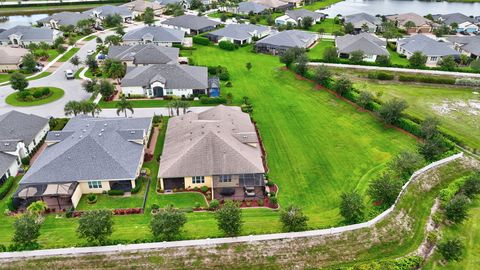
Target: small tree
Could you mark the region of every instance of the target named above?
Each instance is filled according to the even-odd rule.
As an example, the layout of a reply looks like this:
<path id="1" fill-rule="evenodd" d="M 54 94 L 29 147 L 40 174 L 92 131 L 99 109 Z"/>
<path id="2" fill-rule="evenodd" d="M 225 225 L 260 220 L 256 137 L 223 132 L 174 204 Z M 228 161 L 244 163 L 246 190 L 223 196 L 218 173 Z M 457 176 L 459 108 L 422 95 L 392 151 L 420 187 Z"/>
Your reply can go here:
<path id="1" fill-rule="evenodd" d="M 416 27 L 416 24 L 412 21 L 407 21 L 404 25 L 404 26 L 407 30 L 407 31 L 411 29 L 412 28 Z"/>
<path id="2" fill-rule="evenodd" d="M 326 62 L 333 63 L 338 62 L 338 52 L 336 48 L 334 47 L 327 47 L 324 51 L 323 56 L 323 60 Z"/>
<path id="3" fill-rule="evenodd" d="M 75 66 L 75 69 L 77 69 L 81 62 L 80 61 L 79 57 L 76 55 L 75 55 L 70 59 L 70 63 Z"/>
<path id="4" fill-rule="evenodd" d="M 47 204 L 45 202 L 41 201 L 37 201 L 32 203 L 27 207 L 27 211 L 35 216 L 39 215 L 45 212 L 47 208 Z"/>
<path id="5" fill-rule="evenodd" d="M 11 88 L 15 90 L 22 91 L 26 89 L 28 87 L 29 83 L 25 76 L 23 74 L 16 72 L 11 75 L 10 80 Z"/>
<path id="6" fill-rule="evenodd" d="M 464 195 L 471 199 L 474 199 L 480 192 L 480 173 L 478 172 L 477 172 L 466 180 L 462 188 L 462 191 Z"/>
<path id="7" fill-rule="evenodd" d="M 144 22 L 146 25 L 150 25 L 154 24 L 155 18 L 154 11 L 151 7 L 147 7 L 143 15 Z"/>
<path id="8" fill-rule="evenodd" d="M 463 243 L 458 239 L 447 239 L 445 240 L 440 242 L 437 247 L 439 252 L 443 257 L 445 260 L 450 261 L 459 261 L 463 255 L 464 247 Z"/>
<path id="9" fill-rule="evenodd" d="M 120 60 L 112 58 L 110 58 L 105 60 L 102 68 L 104 73 L 109 77 L 113 79 L 117 79 L 121 78 L 125 75 L 126 71 L 126 67 L 125 66 Z"/>
<path id="10" fill-rule="evenodd" d="M 99 86 L 99 92 L 103 97 L 104 99 L 108 99 L 114 93 L 115 89 L 114 85 L 107 80 L 101 80 Z"/>
<path id="11" fill-rule="evenodd" d="M 442 70 L 450 71 L 454 71 L 457 67 L 457 62 L 456 64 L 455 59 L 452 55 L 448 55 L 448 56 L 441 57 L 443 58 L 439 61 L 439 66 L 440 66 Z"/>
<path id="12" fill-rule="evenodd" d="M 232 201 L 226 201 L 222 207 L 216 211 L 215 216 L 216 221 L 217 219 L 217 225 L 219 229 L 227 236 L 236 236 L 240 234 L 243 223 L 242 218 L 242 214 L 241 210 L 236 202 Z"/>
<path id="13" fill-rule="evenodd" d="M 391 39 L 401 37 L 401 35 L 398 30 L 394 22 L 387 20 L 386 20 L 382 23 L 381 28 L 383 30 L 382 35 L 386 40 L 386 41 L 388 45 L 388 40 Z"/>
<path id="14" fill-rule="evenodd" d="M 93 72 L 97 72 L 96 71 L 98 68 L 98 64 L 97 60 L 96 60 L 94 55 L 90 55 L 86 57 L 85 63 L 89 69 Z"/>
<path id="15" fill-rule="evenodd" d="M 104 27 L 110 28 L 115 27 L 122 24 L 123 20 L 121 16 L 117 14 L 112 14 L 114 15 L 108 15 L 104 18 L 103 23 L 106 26 Z"/>
<path id="16" fill-rule="evenodd" d="M 114 222 L 112 216 L 112 212 L 108 210 L 93 210 L 91 211 L 87 211 L 82 214 L 79 219 L 79 224 L 77 229 L 77 233 L 79 234 L 80 238 L 86 238 L 89 243 L 97 242 L 100 244 L 105 244 L 109 236 L 113 233 L 113 226 Z"/>
<path id="17" fill-rule="evenodd" d="M 396 122 L 401 116 L 403 112 L 408 106 L 407 102 L 404 100 L 396 98 L 393 98 L 384 103 L 381 107 L 379 111 L 380 116 L 386 124 L 392 124 Z"/>
<path id="18" fill-rule="evenodd" d="M 35 57 L 32 53 L 28 53 L 24 55 L 21 60 L 22 67 L 29 72 L 32 73 L 36 70 L 37 64 Z"/>
<path id="19" fill-rule="evenodd" d="M 99 90 L 99 86 L 97 80 L 94 78 L 90 80 L 84 80 L 86 81 L 82 82 L 82 88 L 88 93 L 94 93 L 98 91 Z"/>
<path id="20" fill-rule="evenodd" d="M 396 178 L 389 174 L 383 174 L 383 175 L 375 179 L 370 183 L 367 191 L 371 198 L 384 204 L 389 207 L 394 203 L 401 189 L 402 183 Z"/>
<path id="21" fill-rule="evenodd" d="M 301 22 L 301 27 L 306 30 L 308 30 L 313 24 L 313 18 L 308 16 L 304 18 L 303 19 Z"/>
<path id="22" fill-rule="evenodd" d="M 121 36 L 125 35 L 125 33 L 123 25 L 119 25 L 115 27 L 115 33 L 120 36 Z"/>
<path id="23" fill-rule="evenodd" d="M 375 63 L 379 65 L 379 66 L 383 66 L 386 67 L 391 65 L 390 57 L 386 55 L 378 55 L 375 61 Z"/>
<path id="24" fill-rule="evenodd" d="M 308 70 L 308 65 L 307 67 L 308 59 L 308 58 L 306 54 L 300 54 L 295 61 L 296 62 L 295 69 L 296 73 L 302 75 L 302 76 L 306 74 Z"/>
<path id="25" fill-rule="evenodd" d="M 295 62 L 299 55 L 304 54 L 305 54 L 305 49 L 294 47 L 295 48 L 290 48 L 285 51 L 280 57 L 280 62 L 284 63 L 286 65 L 284 66 L 290 67 L 291 64 Z"/>
<path id="26" fill-rule="evenodd" d="M 122 40 L 121 36 L 115 35 L 110 35 L 106 37 L 105 36 L 104 42 L 105 44 L 114 45 L 118 45 L 120 44 Z"/>
<path id="27" fill-rule="evenodd" d="M 405 151 L 395 156 L 393 160 L 389 164 L 389 169 L 393 172 L 400 177 L 404 179 L 408 179 L 416 170 L 422 167 L 425 163 L 425 159 L 419 154 L 415 152 Z"/>
<path id="28" fill-rule="evenodd" d="M 308 217 L 304 214 L 300 208 L 292 205 L 290 205 L 281 211 L 280 216 L 280 222 L 281 220 L 283 230 L 287 232 L 298 231 L 303 231 L 307 230 L 308 226 L 307 225 Z"/>
<path id="29" fill-rule="evenodd" d="M 346 94 L 352 90 L 353 88 L 353 83 L 346 77 L 341 77 L 335 81 L 332 88 L 336 92 L 340 95 L 342 96 Z"/>
<path id="30" fill-rule="evenodd" d="M 461 195 L 457 195 L 449 201 L 445 207 L 445 217 L 450 221 L 454 223 L 460 223 L 464 221 L 468 216 L 468 204 L 469 200 L 465 195 L 459 194 Z"/>
<path id="31" fill-rule="evenodd" d="M 247 62 L 246 65 L 247 70 L 250 71 L 252 69 L 252 65 L 251 62 Z"/>
<path id="32" fill-rule="evenodd" d="M 351 192 L 345 192 L 341 194 L 340 213 L 348 224 L 352 224 L 357 223 L 362 221 L 364 217 L 365 205 L 362 197 L 356 190 Z"/>
<path id="33" fill-rule="evenodd" d="M 427 60 L 427 56 L 426 56 L 421 52 L 417 51 L 415 52 L 414 52 L 412 56 L 409 59 L 408 58 L 410 67 L 415 68 L 424 68 Z"/>
<path id="34" fill-rule="evenodd" d="M 152 233 L 155 240 L 166 241 L 170 241 L 175 239 L 180 233 L 181 229 L 187 221 L 186 215 L 173 207 L 169 207 L 152 216 L 150 223 L 150 229 Z"/>
<path id="35" fill-rule="evenodd" d="M 79 101 L 70 101 L 65 104 L 64 109 L 65 115 L 68 116 L 72 115 L 76 116 L 82 111 L 82 107 Z"/>
<path id="36" fill-rule="evenodd" d="M 363 51 L 358 50 L 350 53 L 350 57 L 349 59 L 351 63 L 355 64 L 359 64 L 363 62 L 364 55 Z"/>
<path id="37" fill-rule="evenodd" d="M 125 96 L 124 98 L 123 96 L 120 101 L 117 104 L 117 115 L 119 115 L 122 111 L 125 115 L 125 117 L 127 117 L 127 113 L 128 109 L 133 115 L 134 111 L 133 106 L 130 101 L 126 100 Z"/>
<path id="38" fill-rule="evenodd" d="M 367 23 L 363 23 L 365 24 L 362 24 L 361 28 L 362 32 L 369 32 L 369 25 L 368 27 Z"/>
<path id="39" fill-rule="evenodd" d="M 428 117 L 423 121 L 422 122 L 420 128 L 421 133 L 423 138 L 429 139 L 439 134 L 438 129 L 439 121 L 437 118 L 433 117 Z"/>
<path id="40" fill-rule="evenodd" d="M 228 18 L 228 16 L 224 13 L 222 13 L 220 17 L 220 19 L 222 22 L 226 22 L 226 21 Z"/>
<path id="41" fill-rule="evenodd" d="M 355 30 L 354 26 L 350 21 L 348 24 L 347 22 L 344 26 L 344 32 L 348 34 L 353 34 Z"/>
<path id="42" fill-rule="evenodd" d="M 318 83 L 322 85 L 322 86 L 329 87 L 332 79 L 332 73 L 328 67 L 324 65 L 320 65 L 316 67 L 314 71 L 314 80 Z"/>
<path id="43" fill-rule="evenodd" d="M 357 104 L 363 108 L 367 108 L 370 105 L 374 98 L 372 94 L 370 92 L 366 91 L 360 91 L 357 101 Z"/>
<path id="44" fill-rule="evenodd" d="M 29 246 L 36 244 L 37 239 L 40 235 L 40 230 L 41 226 L 39 222 L 38 224 L 34 215 L 28 214 L 24 214 L 15 220 L 14 225 L 14 233 L 12 241 L 18 245 Z"/>
<path id="45" fill-rule="evenodd" d="M 444 139 L 442 135 L 439 134 L 427 139 L 426 139 L 424 143 L 419 146 L 419 152 L 424 156 L 426 160 L 432 161 L 436 159 L 436 157 L 445 152 L 448 148 Z"/>

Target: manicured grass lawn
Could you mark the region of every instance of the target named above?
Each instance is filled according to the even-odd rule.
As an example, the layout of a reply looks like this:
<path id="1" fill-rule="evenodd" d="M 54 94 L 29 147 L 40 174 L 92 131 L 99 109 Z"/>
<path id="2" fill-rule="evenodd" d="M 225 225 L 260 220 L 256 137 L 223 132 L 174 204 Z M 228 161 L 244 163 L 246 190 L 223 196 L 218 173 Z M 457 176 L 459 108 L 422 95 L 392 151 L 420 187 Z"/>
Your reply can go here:
<path id="1" fill-rule="evenodd" d="M 144 100 L 129 100 L 135 108 L 143 108 L 162 107 L 166 107 L 169 102 L 170 104 L 171 100 L 146 99 Z M 117 105 L 118 101 L 111 101 L 109 102 L 102 100 L 99 103 L 99 104 L 101 108 L 116 108 L 116 103 Z M 188 101 L 190 102 L 190 106 L 194 107 L 195 106 L 211 106 L 213 105 L 203 104 L 199 101 Z"/>
<path id="2" fill-rule="evenodd" d="M 392 64 L 397 65 L 403 66 L 406 67 L 409 65 L 409 62 L 407 58 L 403 57 L 400 56 L 400 54 L 388 47 L 387 50 L 389 51 L 390 55 L 390 59 Z"/>
<path id="3" fill-rule="evenodd" d="M 149 203 L 150 207 L 154 202 L 161 207 L 159 208 L 164 208 L 172 205 L 177 208 L 190 208 L 190 209 L 194 207 L 196 203 L 199 203 L 202 208 L 207 206 L 204 196 L 202 194 L 194 192 L 184 192 L 186 193 L 164 194 L 157 194 L 151 198 L 150 197 Z"/>
<path id="4" fill-rule="evenodd" d="M 55 59 L 59 54 L 57 50 L 53 49 L 49 49 L 47 50 L 46 50 L 49 56 L 47 61 L 49 62 Z"/>
<path id="5" fill-rule="evenodd" d="M 473 148 L 480 149 L 480 125 L 478 113 L 480 113 L 478 105 L 480 103 L 478 95 L 474 94 L 475 89 L 436 85 L 424 85 L 401 82 L 400 83 L 390 82 L 386 82 L 378 83 L 370 81 L 364 81 L 357 83 L 357 88 L 367 90 L 373 93 L 382 92 L 381 100 L 387 100 L 394 97 L 403 98 L 408 102 L 409 106 L 405 112 L 419 118 L 423 119 L 429 116 L 436 117 L 440 120 L 442 130 L 458 138 L 467 145 Z"/>
<path id="6" fill-rule="evenodd" d="M 26 79 L 29 81 L 40 79 L 48 76 L 52 74 L 51 73 L 46 71 L 44 72 L 43 72 L 33 77 Z"/>
<path id="7" fill-rule="evenodd" d="M 92 35 L 87 37 L 83 40 L 86 41 L 90 41 L 94 39 L 96 39 L 97 36 L 96 35 Z"/>
<path id="8" fill-rule="evenodd" d="M 335 47 L 335 43 L 333 40 L 329 40 L 323 39 L 324 40 L 320 40 L 314 47 L 309 50 L 307 54 L 310 60 L 319 60 L 323 59 L 325 49 L 331 47 Z"/>
<path id="9" fill-rule="evenodd" d="M 0 10 L 0 15 L 14 15 L 31 14 L 35 14 L 39 12 L 51 12 L 53 13 L 57 11 L 82 11 L 90 9 L 95 7 L 110 4 L 107 2 L 101 2 L 103 3 L 91 4 L 76 4 L 54 5 L 56 6 L 50 5 L 42 5 L 26 7 L 25 6 L 15 7 L 2 7 Z M 118 5 L 119 3 L 114 2 L 109 5 Z"/>
<path id="10" fill-rule="evenodd" d="M 46 104 L 55 101 L 59 99 L 64 95 L 64 91 L 62 89 L 54 87 L 47 87 L 51 90 L 51 94 L 47 97 L 42 99 L 35 100 L 30 102 L 17 99 L 17 92 L 10 94 L 5 100 L 7 104 L 14 106 L 21 107 L 36 106 Z M 30 88 L 24 91 L 30 91 L 32 95 L 36 90 L 40 90 L 44 88 L 42 87 L 38 87 L 34 88 Z"/>
<path id="11" fill-rule="evenodd" d="M 81 71 L 82 73 L 83 67 L 82 67 L 80 68 L 75 72 L 74 77 L 76 79 L 81 79 L 80 76 Z"/>
<path id="12" fill-rule="evenodd" d="M 75 48 L 72 48 L 61 57 L 58 61 L 61 62 L 66 62 L 75 54 L 81 49 L 79 48 L 73 47 Z"/>
<path id="13" fill-rule="evenodd" d="M 320 9 L 322 9 L 339 2 L 344 1 L 342 0 L 325 0 L 321 1 L 318 1 L 313 3 L 309 5 L 304 5 L 306 6 L 300 7 L 302 8 L 313 11 Z"/>
<path id="14" fill-rule="evenodd" d="M 1 73 L 0 76 L 0 83 L 5 82 L 10 80 L 11 74 L 9 73 Z"/>
<path id="15" fill-rule="evenodd" d="M 343 28 L 342 25 L 334 23 L 334 19 L 332 18 L 326 18 L 325 20 L 319 23 L 312 25 L 312 26 L 309 30 L 309 31 L 318 32 L 319 29 L 322 28 L 324 29 L 324 33 L 332 33 L 336 31 L 340 31 L 344 29 Z"/>

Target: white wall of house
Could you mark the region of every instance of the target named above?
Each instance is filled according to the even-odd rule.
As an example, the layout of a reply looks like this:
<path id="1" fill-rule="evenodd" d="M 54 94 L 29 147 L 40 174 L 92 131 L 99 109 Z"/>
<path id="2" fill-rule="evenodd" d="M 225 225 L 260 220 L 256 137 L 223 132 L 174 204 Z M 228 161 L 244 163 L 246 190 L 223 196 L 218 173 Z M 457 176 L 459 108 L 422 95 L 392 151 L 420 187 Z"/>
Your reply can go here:
<path id="1" fill-rule="evenodd" d="M 275 20 L 275 24 L 278 25 L 285 25 L 289 22 L 293 24 L 293 25 L 297 25 L 297 21 L 291 18 L 287 15 L 282 15 L 284 16 L 277 17 Z"/>
<path id="2" fill-rule="evenodd" d="M 77 186 L 74 192 L 71 197 L 71 201 L 74 208 L 76 208 L 83 194 L 82 191 L 82 187 L 81 189 L 80 185 L 77 185 Z"/>
<path id="3" fill-rule="evenodd" d="M 126 95 L 130 94 L 133 95 L 144 95 L 148 97 L 154 97 L 153 88 L 157 85 L 152 85 L 152 88 L 144 89 L 145 88 L 139 86 L 137 87 L 122 87 L 122 92 Z M 189 96 L 193 94 L 193 89 L 164 89 L 164 95 L 167 96 Z"/>
<path id="4" fill-rule="evenodd" d="M 426 66 L 434 67 L 437 66 L 438 62 L 441 60 L 442 56 L 428 55 L 427 54 L 427 59 Z M 406 56 L 407 60 L 408 59 L 415 53 L 406 50 L 401 46 L 397 46 L 397 52 Z"/>
<path id="5" fill-rule="evenodd" d="M 43 128 L 35 137 L 33 141 L 27 146 L 28 152 L 31 152 L 34 148 L 34 147 L 38 145 L 50 129 L 50 127 L 48 123 L 43 127 Z"/>
<path id="6" fill-rule="evenodd" d="M 20 166 L 17 160 L 15 161 L 13 161 L 13 162 L 8 168 L 6 171 L 1 173 L 0 176 L 1 178 L 4 175 L 8 176 L 6 177 L 11 177 L 11 176 L 15 177 L 18 173 Z"/>
<path id="7" fill-rule="evenodd" d="M 142 40 L 131 40 L 127 41 L 123 41 L 122 43 L 125 45 L 134 45 L 143 44 L 147 44 L 151 43 L 158 46 L 171 47 L 172 47 L 173 43 L 171 42 L 159 42 L 155 41 L 151 42 L 146 42 Z"/>

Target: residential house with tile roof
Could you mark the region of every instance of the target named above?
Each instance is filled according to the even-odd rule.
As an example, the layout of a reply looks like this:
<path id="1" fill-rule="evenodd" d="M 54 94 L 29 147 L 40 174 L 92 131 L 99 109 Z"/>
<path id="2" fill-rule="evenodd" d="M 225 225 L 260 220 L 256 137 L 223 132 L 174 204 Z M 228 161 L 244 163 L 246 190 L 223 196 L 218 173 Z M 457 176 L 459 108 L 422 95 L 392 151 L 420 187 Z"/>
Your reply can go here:
<path id="1" fill-rule="evenodd" d="M 270 27 L 261 25 L 247 24 L 230 24 L 222 28 L 213 31 L 206 34 L 205 36 L 215 43 L 222 41 L 229 41 L 235 44 L 242 45 L 251 43 L 255 39 L 260 39 L 265 37 L 269 35 L 271 31 Z"/>
<path id="2" fill-rule="evenodd" d="M 129 31 L 123 36 L 122 40 L 123 45 L 128 45 L 147 44 L 151 43 L 156 45 L 167 46 L 180 45 L 184 43 L 185 36 L 185 32 L 181 30 L 174 29 L 156 26 L 146 26 L 140 28 Z"/>
<path id="3" fill-rule="evenodd" d="M 222 23 L 214 21 L 204 17 L 192 15 L 182 15 L 180 16 L 171 18 L 161 22 L 162 26 L 179 30 L 183 31 L 190 35 L 195 35 L 209 31 L 214 29 Z"/>
<path id="4" fill-rule="evenodd" d="M 436 25 L 434 22 L 419 15 L 411 12 L 412 13 L 408 13 L 400 14 L 396 15 L 386 16 L 386 19 L 391 21 L 395 23 L 398 28 L 406 30 L 409 33 L 431 33 Z M 415 26 L 408 28 L 405 26 L 407 22 L 413 22 Z"/>
<path id="5" fill-rule="evenodd" d="M 307 17 L 308 17 L 312 18 L 313 22 L 312 21 L 313 24 L 318 23 L 326 18 L 326 14 L 318 12 L 315 12 L 304 9 L 297 9 L 295 10 L 287 10 L 283 16 L 280 16 L 275 19 L 275 24 L 278 25 L 286 25 L 289 23 L 295 26 L 300 25 L 302 24 L 302 20 Z"/>
<path id="6" fill-rule="evenodd" d="M 23 48 L 17 48 L 5 46 L 1 46 L 0 49 L 0 72 L 6 72 L 10 70 L 14 70 L 18 69 L 22 59 L 22 57 L 28 53 L 28 50 Z"/>
<path id="7" fill-rule="evenodd" d="M 344 20 L 344 24 L 351 23 L 354 27 L 355 33 L 365 32 L 374 33 L 375 33 L 382 22 L 381 18 L 373 16 L 369 14 L 365 13 L 356 13 L 358 14 L 354 14 L 346 16 L 345 16 Z"/>
<path id="8" fill-rule="evenodd" d="M 450 36 L 446 39 L 453 44 L 453 48 L 462 54 L 466 55 L 473 59 L 480 59 L 480 36 Z"/>
<path id="9" fill-rule="evenodd" d="M 39 20 L 36 22 L 44 26 L 49 27 L 53 29 L 57 29 L 57 30 L 62 26 L 70 26 L 68 25 L 76 26 L 78 22 L 84 20 L 91 19 L 91 16 L 85 13 L 73 12 L 65 11 L 63 12 L 55 13 L 49 16 Z"/>
<path id="10" fill-rule="evenodd" d="M 84 13 L 100 20 L 104 20 L 107 16 L 118 15 L 122 18 L 123 22 L 127 22 L 133 20 L 133 13 L 128 7 L 124 6 L 103 5 L 105 6 L 99 6 L 84 12 Z"/>

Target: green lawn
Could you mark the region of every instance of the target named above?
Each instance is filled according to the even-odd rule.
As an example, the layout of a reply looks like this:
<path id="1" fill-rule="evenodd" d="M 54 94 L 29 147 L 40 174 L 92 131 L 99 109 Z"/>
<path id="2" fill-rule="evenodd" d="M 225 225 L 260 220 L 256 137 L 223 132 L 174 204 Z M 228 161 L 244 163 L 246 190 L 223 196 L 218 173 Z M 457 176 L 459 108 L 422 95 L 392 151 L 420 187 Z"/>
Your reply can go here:
<path id="1" fill-rule="evenodd" d="M 9 81 L 11 76 L 11 74 L 9 73 L 1 73 L 0 76 L 0 83 Z"/>
<path id="2" fill-rule="evenodd" d="M 318 1 L 313 3 L 309 5 L 304 5 L 306 6 L 300 7 L 302 8 L 313 11 L 320 9 L 325 8 L 336 3 L 343 1 L 344 0 L 325 0 L 321 1 Z"/>
<path id="3" fill-rule="evenodd" d="M 381 91 L 383 94 L 381 99 L 385 100 L 396 97 L 405 99 L 409 105 L 406 112 L 416 117 L 423 119 L 428 116 L 436 116 L 441 122 L 442 130 L 458 138 L 472 148 L 480 149 L 480 123 L 478 114 L 480 113 L 479 104 L 479 95 L 474 94 L 475 89 L 448 86 L 434 85 L 426 85 L 407 83 L 384 82 L 380 83 L 363 81 L 356 84 L 358 88 L 367 90 L 375 94 Z"/>
<path id="4" fill-rule="evenodd" d="M 0 7 L 0 15 L 20 15 L 37 14 L 40 12 L 46 12 L 53 13 L 63 11 L 84 11 L 95 7 L 109 4 L 112 5 L 118 5 L 118 2 L 111 2 L 113 3 L 105 2 L 93 4 L 86 3 L 82 4 L 74 3 L 76 4 L 69 4 L 69 3 L 61 5 L 43 5 L 24 7 L 26 6 L 10 7 Z"/>
<path id="5" fill-rule="evenodd" d="M 44 72 L 43 72 L 33 77 L 26 79 L 30 81 L 40 79 L 48 76 L 52 74 L 51 73 L 46 71 Z"/>
<path id="6" fill-rule="evenodd" d="M 49 62 L 50 62 L 56 58 L 59 54 L 57 50 L 55 49 L 48 49 L 47 52 L 49 56 L 47 60 Z"/>
<path id="7" fill-rule="evenodd" d="M 58 61 L 61 62 L 66 62 L 75 54 L 81 49 L 79 48 L 73 47 L 75 48 L 72 48 L 63 55 Z"/>
<path id="8" fill-rule="evenodd" d="M 177 208 L 194 208 L 196 203 L 199 203 L 202 208 L 207 206 L 205 198 L 202 194 L 195 192 L 183 192 L 185 193 L 165 194 L 157 194 L 151 198 L 150 197 L 149 204 L 150 206 L 154 203 L 160 206 L 160 208 L 164 208 L 172 205 Z"/>
<path id="9" fill-rule="evenodd" d="M 320 40 L 317 45 L 316 45 L 308 51 L 307 56 L 308 54 L 309 59 L 314 60 L 312 59 L 319 60 L 323 59 L 325 49 L 331 47 L 335 47 L 335 43 L 333 40 L 329 40 L 323 39 L 324 40 Z"/>
<path id="10" fill-rule="evenodd" d="M 94 34 L 93 34 L 89 36 L 84 39 L 84 41 L 90 41 L 97 38 L 98 37 Z"/>
<path id="11" fill-rule="evenodd" d="M 312 26 L 309 30 L 309 31 L 318 32 L 319 29 L 322 28 L 324 29 L 324 33 L 332 33 L 336 31 L 341 31 L 343 30 L 343 26 L 339 24 L 334 23 L 334 19 L 332 18 L 326 18 L 325 20 L 319 23 L 312 25 Z"/>
<path id="12" fill-rule="evenodd" d="M 17 96 L 18 92 L 15 92 L 7 96 L 5 100 L 6 103 L 12 106 L 21 107 L 36 106 L 46 104 L 55 101 L 59 99 L 64 96 L 64 92 L 62 89 L 54 87 L 47 87 L 51 90 L 51 94 L 48 97 L 41 99 L 30 101 L 24 101 L 17 99 Z M 36 90 L 40 90 L 44 88 L 42 87 L 38 87 L 34 88 L 30 88 L 24 91 L 29 91 L 32 95 Z"/>
<path id="13" fill-rule="evenodd" d="M 409 63 L 408 59 L 404 57 L 401 57 L 400 54 L 388 47 L 387 48 L 390 54 L 390 59 L 392 64 L 397 65 L 403 66 L 404 67 L 408 67 Z"/>

